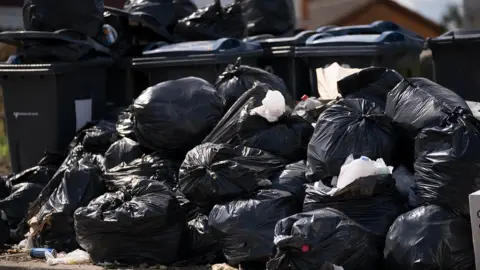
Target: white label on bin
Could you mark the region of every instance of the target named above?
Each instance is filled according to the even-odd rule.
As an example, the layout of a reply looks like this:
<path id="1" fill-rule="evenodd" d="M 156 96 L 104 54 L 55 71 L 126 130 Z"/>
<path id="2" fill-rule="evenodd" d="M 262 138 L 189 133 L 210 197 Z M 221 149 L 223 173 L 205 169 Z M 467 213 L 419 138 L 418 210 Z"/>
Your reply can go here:
<path id="1" fill-rule="evenodd" d="M 77 131 L 84 126 L 84 125 L 92 120 L 92 100 L 90 99 L 86 99 L 84 100 L 75 100 L 75 104 L 76 122 L 76 129 Z"/>
<path id="2" fill-rule="evenodd" d="M 18 117 L 23 116 L 37 116 L 40 114 L 37 112 L 14 112 L 13 114 L 16 119 L 18 119 Z"/>

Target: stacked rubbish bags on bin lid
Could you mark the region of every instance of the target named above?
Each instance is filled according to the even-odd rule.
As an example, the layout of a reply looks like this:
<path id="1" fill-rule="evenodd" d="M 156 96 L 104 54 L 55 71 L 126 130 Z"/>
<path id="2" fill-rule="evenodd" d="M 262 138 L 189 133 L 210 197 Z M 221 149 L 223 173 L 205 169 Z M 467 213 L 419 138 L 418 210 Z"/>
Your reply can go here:
<path id="1" fill-rule="evenodd" d="M 115 116 L 90 122 L 78 131 L 64 152 L 56 153 L 47 152 L 37 165 L 20 173 L 0 178 L 0 242 L 26 248 L 50 248 L 71 254 L 55 258 L 54 253 L 47 253 L 48 261 L 57 263 L 70 256 L 81 255 L 95 264 L 129 266 L 149 265 L 186 266 L 226 263 L 234 267 L 276 270 L 435 269 L 474 270 L 474 254 L 469 219 L 468 195 L 480 189 L 480 125 L 463 99 L 453 92 L 424 78 L 404 78 L 394 70 L 380 67 L 350 70 L 347 77 L 335 78 L 333 99 L 305 96 L 297 102 L 282 79 L 266 71 L 237 62 L 226 67 L 213 84 L 197 77 L 182 77 L 146 87 L 126 108 L 119 109 Z M 29 0 L 25 7 L 29 29 L 52 32 L 72 28 L 85 39 L 84 44 L 103 44 L 114 57 L 131 53 L 134 36 L 144 34 L 134 31 L 133 20 L 149 30 L 151 36 L 142 38 L 168 42 L 213 39 L 227 36 L 241 38 L 247 33 L 269 33 L 279 35 L 292 31 L 290 8 L 285 14 L 275 14 L 272 1 L 237 1 L 223 8 L 218 1 L 199 10 L 189 1 L 127 1 L 123 10 L 110 8 L 96 10 L 94 3 L 72 3 L 65 15 L 88 20 L 90 24 L 68 25 L 68 20 L 48 21 L 49 1 Z M 116 43 L 107 45 L 98 35 L 106 23 L 117 32 Z M 276 5 L 291 6 L 291 1 L 275 1 Z M 276 24 L 269 22 L 276 18 L 283 22 Z"/>

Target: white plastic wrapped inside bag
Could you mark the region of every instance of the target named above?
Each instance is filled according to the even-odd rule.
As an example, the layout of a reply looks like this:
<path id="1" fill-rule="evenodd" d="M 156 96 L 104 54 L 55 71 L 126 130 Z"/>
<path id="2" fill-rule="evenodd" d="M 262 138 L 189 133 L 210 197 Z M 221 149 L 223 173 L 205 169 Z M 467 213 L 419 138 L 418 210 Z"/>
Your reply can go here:
<path id="1" fill-rule="evenodd" d="M 367 157 L 363 156 L 358 159 L 354 159 L 351 154 L 346 160 L 346 161 L 340 170 L 336 185 L 337 190 L 342 189 L 352 183 L 357 179 L 364 177 L 376 175 L 391 174 L 393 169 L 392 167 L 387 166 L 381 158 L 374 161 Z"/>
<path id="2" fill-rule="evenodd" d="M 91 259 L 89 254 L 85 251 L 78 249 L 74 251 L 67 254 L 63 256 L 59 255 L 56 259 L 51 253 L 47 251 L 45 252 L 45 256 L 49 265 L 55 265 L 59 264 L 72 265 L 83 264 L 91 262 Z"/>
<path id="3" fill-rule="evenodd" d="M 251 111 L 251 114 L 256 114 L 261 116 L 270 122 L 276 122 L 281 116 L 285 114 L 286 110 L 285 98 L 280 91 L 272 90 L 268 90 L 268 91 L 265 97 L 262 101 L 262 106 L 255 108 Z"/>

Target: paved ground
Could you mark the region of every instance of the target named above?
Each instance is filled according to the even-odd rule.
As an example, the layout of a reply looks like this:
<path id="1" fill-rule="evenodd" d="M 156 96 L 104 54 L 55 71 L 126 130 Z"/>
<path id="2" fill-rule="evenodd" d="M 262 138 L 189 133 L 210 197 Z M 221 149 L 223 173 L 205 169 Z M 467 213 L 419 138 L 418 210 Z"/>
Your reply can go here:
<path id="1" fill-rule="evenodd" d="M 49 266 L 48 264 L 40 262 L 18 262 L 0 261 L 0 270 L 25 270 L 29 269 L 42 270 L 104 270 L 104 268 L 90 265 L 65 265 Z"/>

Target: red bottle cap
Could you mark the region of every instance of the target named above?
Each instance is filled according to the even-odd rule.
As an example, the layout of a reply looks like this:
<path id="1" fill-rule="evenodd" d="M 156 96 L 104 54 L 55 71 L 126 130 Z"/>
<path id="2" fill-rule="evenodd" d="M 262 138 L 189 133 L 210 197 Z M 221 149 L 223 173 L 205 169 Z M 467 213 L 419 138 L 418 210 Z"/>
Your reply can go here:
<path id="1" fill-rule="evenodd" d="M 307 95 L 303 95 L 301 98 L 302 101 L 304 101 L 308 99 L 309 97 Z"/>
<path id="2" fill-rule="evenodd" d="M 309 246 L 307 245 L 302 245 L 301 249 L 303 253 L 304 252 L 308 252 L 309 250 Z"/>

